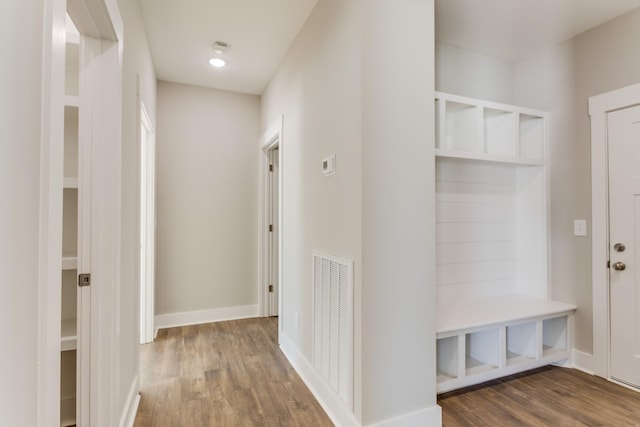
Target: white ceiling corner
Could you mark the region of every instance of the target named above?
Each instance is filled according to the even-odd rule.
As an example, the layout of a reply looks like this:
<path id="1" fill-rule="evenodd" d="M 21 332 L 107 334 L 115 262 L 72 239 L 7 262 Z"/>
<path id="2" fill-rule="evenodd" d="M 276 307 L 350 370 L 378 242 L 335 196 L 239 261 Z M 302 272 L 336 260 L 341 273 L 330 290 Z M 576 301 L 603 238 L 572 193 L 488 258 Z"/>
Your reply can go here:
<path id="1" fill-rule="evenodd" d="M 640 0 L 436 0 L 436 40 L 441 43 L 481 53 L 510 61 L 517 61 L 533 54 L 540 50 L 571 38 L 640 6 Z"/>

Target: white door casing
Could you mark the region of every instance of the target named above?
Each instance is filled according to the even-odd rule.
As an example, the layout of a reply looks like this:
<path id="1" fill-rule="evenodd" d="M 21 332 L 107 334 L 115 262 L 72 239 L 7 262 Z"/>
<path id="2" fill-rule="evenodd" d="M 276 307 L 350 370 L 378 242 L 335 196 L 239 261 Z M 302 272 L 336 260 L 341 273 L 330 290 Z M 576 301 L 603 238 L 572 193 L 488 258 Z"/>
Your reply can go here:
<path id="1" fill-rule="evenodd" d="M 283 294 L 280 278 L 283 270 L 282 245 L 283 226 L 282 221 L 282 178 L 283 174 L 282 163 L 283 144 L 282 137 L 283 120 L 282 115 L 260 138 L 259 145 L 261 152 L 259 156 L 259 177 L 260 181 L 259 200 L 259 251 L 258 258 L 259 262 L 258 277 L 259 312 L 261 316 L 279 315 L 281 311 Z M 274 192 L 277 194 L 276 206 L 272 206 Z M 279 330 L 281 329 L 283 320 L 281 315 L 279 321 Z M 274 292 L 269 292 L 269 284 L 274 286 Z M 275 225 L 272 232 L 268 232 L 271 224 Z M 272 163 L 273 156 L 277 156 L 276 163 Z M 273 172 L 270 172 L 270 165 L 273 165 Z M 275 257 L 277 265 L 272 265 Z"/>
<path id="2" fill-rule="evenodd" d="M 637 320 L 640 313 L 640 279 L 638 275 L 640 239 L 640 105 L 612 112 L 607 115 L 609 166 L 609 190 L 610 240 L 609 244 L 611 269 L 610 270 L 610 332 L 611 336 L 610 365 L 610 374 L 611 378 L 632 386 L 640 387 L 640 325 Z"/>
<path id="3" fill-rule="evenodd" d="M 609 270 L 608 266 L 610 245 L 609 236 L 609 198 L 608 143 L 607 122 L 608 114 L 614 111 L 640 105 L 640 83 L 589 98 L 589 113 L 591 117 L 591 160 L 592 192 L 592 282 L 593 318 L 593 354 L 588 367 L 582 367 L 592 370 L 596 375 L 606 378 L 611 378 L 610 365 L 610 325 L 611 317 L 609 307 L 610 302 L 609 287 Z"/>
<path id="4" fill-rule="evenodd" d="M 140 99 L 140 157 L 141 161 L 140 190 L 140 344 L 153 342 L 154 336 L 154 329 L 155 267 L 155 231 L 156 227 L 155 204 L 155 134 L 152 121 L 144 105 Z"/>
<path id="5" fill-rule="evenodd" d="M 269 151 L 270 162 L 271 166 L 270 171 L 270 194 L 269 192 L 271 222 L 273 229 L 269 236 L 270 240 L 270 249 L 268 253 L 270 274 L 270 282 L 273 286 L 273 291 L 270 293 L 268 314 L 271 316 L 278 316 L 279 312 L 278 297 L 280 286 L 279 282 L 280 278 L 278 267 L 279 263 L 279 202 L 279 149 L 276 147 Z"/>

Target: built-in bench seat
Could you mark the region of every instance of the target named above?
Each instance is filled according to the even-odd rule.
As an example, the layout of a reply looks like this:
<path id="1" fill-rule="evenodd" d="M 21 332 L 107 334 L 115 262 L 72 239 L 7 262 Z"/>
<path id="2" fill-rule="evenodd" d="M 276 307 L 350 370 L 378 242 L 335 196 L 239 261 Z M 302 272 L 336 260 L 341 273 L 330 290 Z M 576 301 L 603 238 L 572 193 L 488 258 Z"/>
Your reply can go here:
<path id="1" fill-rule="evenodd" d="M 573 316 L 576 306 L 560 302 L 518 295 L 507 295 L 488 298 L 459 300 L 452 303 L 438 305 L 437 324 L 437 392 L 441 393 L 565 360 L 570 359 Z"/>

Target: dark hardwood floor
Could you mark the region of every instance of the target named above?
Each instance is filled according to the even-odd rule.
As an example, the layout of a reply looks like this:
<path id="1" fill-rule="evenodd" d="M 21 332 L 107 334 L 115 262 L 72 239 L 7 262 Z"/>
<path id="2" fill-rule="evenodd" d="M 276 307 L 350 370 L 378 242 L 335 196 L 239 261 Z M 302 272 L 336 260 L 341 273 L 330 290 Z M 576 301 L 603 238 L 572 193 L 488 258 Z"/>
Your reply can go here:
<path id="1" fill-rule="evenodd" d="M 470 426 L 477 427 L 533 426 L 540 427 L 579 426 L 609 426 L 613 427 L 640 426 L 640 393 L 633 391 L 600 378 L 576 370 L 556 367 L 546 367 L 540 369 L 440 395 L 438 400 L 443 412 L 443 426 L 448 427 Z"/>
<path id="2" fill-rule="evenodd" d="M 141 401 L 134 427 L 287 426 L 334 426 L 313 396 L 295 372 L 277 346 L 277 318 L 261 318 L 216 323 L 161 330 L 155 342 L 141 347 Z"/>

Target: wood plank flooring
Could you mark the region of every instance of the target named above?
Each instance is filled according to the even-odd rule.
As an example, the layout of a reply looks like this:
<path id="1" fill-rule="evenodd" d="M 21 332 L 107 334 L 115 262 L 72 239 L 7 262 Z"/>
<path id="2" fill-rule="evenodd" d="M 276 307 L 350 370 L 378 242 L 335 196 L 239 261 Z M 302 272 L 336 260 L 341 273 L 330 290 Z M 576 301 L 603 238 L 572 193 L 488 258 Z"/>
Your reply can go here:
<path id="1" fill-rule="evenodd" d="M 154 344 L 141 346 L 141 401 L 134 427 L 285 426 L 334 426 L 313 396 L 282 354 L 277 344 L 277 318 L 260 318 L 207 324 L 161 330 Z"/>
<path id="2" fill-rule="evenodd" d="M 581 426 L 609 426 L 613 427 L 640 426 L 640 393 L 622 387 L 600 378 L 586 374 L 577 370 L 554 367 L 545 367 L 540 369 L 440 395 L 438 401 L 443 411 L 443 426 L 448 427 L 472 426 L 477 427 L 532 426 L 540 427 Z"/>

